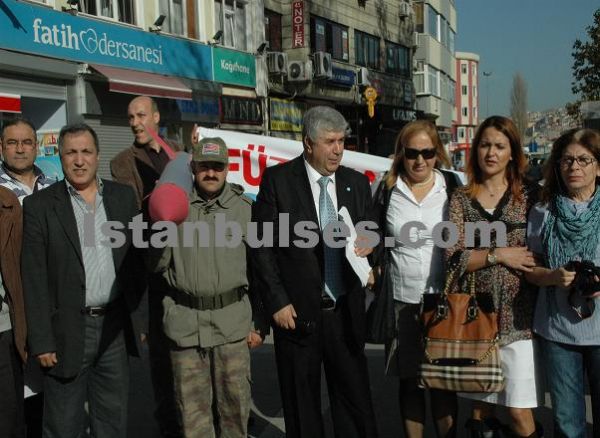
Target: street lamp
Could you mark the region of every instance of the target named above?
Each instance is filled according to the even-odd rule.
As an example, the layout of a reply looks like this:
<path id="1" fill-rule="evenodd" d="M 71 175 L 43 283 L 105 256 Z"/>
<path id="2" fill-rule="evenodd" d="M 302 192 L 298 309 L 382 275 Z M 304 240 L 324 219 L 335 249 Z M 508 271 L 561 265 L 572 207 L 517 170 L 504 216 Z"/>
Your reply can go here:
<path id="1" fill-rule="evenodd" d="M 492 74 L 493 73 L 492 71 L 486 72 L 484 70 L 483 75 L 486 79 L 486 117 L 489 117 L 489 78 Z"/>

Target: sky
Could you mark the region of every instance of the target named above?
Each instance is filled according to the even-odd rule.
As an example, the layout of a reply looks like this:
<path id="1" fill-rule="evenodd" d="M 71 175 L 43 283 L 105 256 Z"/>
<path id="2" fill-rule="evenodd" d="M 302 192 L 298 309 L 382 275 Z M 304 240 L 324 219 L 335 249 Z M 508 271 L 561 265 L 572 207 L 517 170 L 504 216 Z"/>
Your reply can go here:
<path id="1" fill-rule="evenodd" d="M 593 23 L 593 12 L 600 7 L 600 0 L 455 0 L 457 19 L 456 51 L 473 52 L 480 56 L 479 76 L 480 86 L 480 114 L 485 117 L 495 114 L 508 116 L 510 111 L 510 93 L 514 74 L 520 72 L 526 81 L 528 93 L 528 111 L 537 111 L 560 107 L 576 99 L 571 90 L 573 59 L 571 55 L 575 39 L 587 39 L 585 28 Z M 483 71 L 493 73 L 488 78 L 483 76 Z M 487 109 L 489 96 L 489 114 Z"/>

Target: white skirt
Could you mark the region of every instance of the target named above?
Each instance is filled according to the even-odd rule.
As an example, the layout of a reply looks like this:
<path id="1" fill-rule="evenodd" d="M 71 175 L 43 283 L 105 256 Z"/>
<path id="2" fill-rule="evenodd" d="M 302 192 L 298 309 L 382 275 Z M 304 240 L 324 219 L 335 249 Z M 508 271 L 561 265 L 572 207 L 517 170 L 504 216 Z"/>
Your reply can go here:
<path id="1" fill-rule="evenodd" d="M 495 393 L 458 393 L 461 397 L 493 404 L 516 408 L 534 408 L 544 404 L 544 395 L 539 374 L 536 370 L 535 361 L 536 350 L 534 340 L 521 340 L 503 346 L 499 349 L 501 364 L 504 376 L 505 386 L 501 392 Z"/>

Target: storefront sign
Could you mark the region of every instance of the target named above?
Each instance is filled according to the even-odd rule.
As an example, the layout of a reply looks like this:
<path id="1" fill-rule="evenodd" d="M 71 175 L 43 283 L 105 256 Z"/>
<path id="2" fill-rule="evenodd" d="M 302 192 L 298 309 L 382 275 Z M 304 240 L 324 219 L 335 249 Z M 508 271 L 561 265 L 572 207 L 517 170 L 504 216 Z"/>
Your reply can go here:
<path id="1" fill-rule="evenodd" d="M 305 104 L 281 99 L 271 98 L 270 101 L 270 129 L 273 131 L 300 132 L 302 131 L 302 119 L 306 107 Z"/>
<path id="2" fill-rule="evenodd" d="M 235 124 L 260 125 L 263 123 L 261 104 L 260 99 L 254 99 L 226 96 L 221 96 L 221 122 Z"/>
<path id="3" fill-rule="evenodd" d="M 411 109 L 389 106 L 382 106 L 381 119 L 384 123 L 395 124 L 398 122 L 408 122 L 413 121 L 417 119 L 416 111 Z"/>
<path id="4" fill-rule="evenodd" d="M 219 123 L 219 102 L 217 97 L 201 96 L 203 97 L 197 97 L 192 100 L 176 100 L 177 106 L 181 114 L 181 120 L 202 123 Z"/>
<path id="5" fill-rule="evenodd" d="M 292 31 L 293 35 L 292 42 L 292 48 L 303 48 L 305 43 L 304 18 L 304 1 L 293 1 L 292 6 Z"/>
<path id="6" fill-rule="evenodd" d="M 253 88 L 256 86 L 256 60 L 253 55 L 243 52 L 221 48 L 213 48 L 213 76 L 215 81 L 227 84 L 238 85 Z"/>
<path id="7" fill-rule="evenodd" d="M 160 35 L 134 28 L 91 19 L 80 15 L 73 15 L 25 2 L 13 0 L 0 0 L 0 47 L 8 49 L 62 59 L 99 64 L 154 73 L 206 80 L 212 80 L 211 65 L 211 49 L 207 45 L 178 38 Z"/>
<path id="8" fill-rule="evenodd" d="M 345 87 L 352 87 L 355 83 L 355 77 L 356 75 L 354 71 L 333 66 L 332 69 L 332 78 L 328 81 L 333 84 Z"/>

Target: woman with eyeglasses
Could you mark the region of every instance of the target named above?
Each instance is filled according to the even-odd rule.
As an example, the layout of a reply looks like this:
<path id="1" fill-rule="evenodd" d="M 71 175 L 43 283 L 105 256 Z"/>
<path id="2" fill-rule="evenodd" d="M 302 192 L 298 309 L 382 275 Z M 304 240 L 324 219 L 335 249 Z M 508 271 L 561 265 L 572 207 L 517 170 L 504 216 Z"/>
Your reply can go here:
<path id="1" fill-rule="evenodd" d="M 456 224 L 459 232 L 459 242 L 447 250 L 448 264 L 455 269 L 461 291 L 468 290 L 468 273 L 475 273 L 475 291 L 491 293 L 498 316 L 499 350 L 505 385 L 500 393 L 475 393 L 458 395 L 473 400 L 473 416 L 466 425 L 471 437 L 494 437 L 499 436 L 538 437 L 532 411 L 541 401 L 541 391 L 536 378 L 532 335 L 533 311 L 536 297 L 534 287 L 527 287 L 523 274 L 532 270 L 535 265 L 533 254 L 526 247 L 526 231 L 527 215 L 536 197 L 536 186 L 525 184 L 523 178 L 526 162 L 517 128 L 510 119 L 493 115 L 482 122 L 474 137 L 466 170 L 468 181 L 466 186 L 455 191 L 450 201 L 449 212 L 450 220 Z M 501 221 L 506 226 L 506 246 L 500 247 L 502 243 L 497 233 L 491 233 L 490 245 L 485 242 L 480 232 L 475 238 L 474 247 L 466 247 L 465 242 L 465 223 L 485 222 L 490 223 Z M 502 426 L 494 416 L 494 405 L 504 406 L 508 410 L 510 425 Z"/>
<path id="2" fill-rule="evenodd" d="M 545 181 L 540 202 L 530 213 L 528 227 L 528 241 L 530 250 L 539 255 L 541 265 L 526 275 L 529 281 L 541 286 L 535 311 L 534 330 L 539 336 L 553 409 L 555 437 L 582 438 L 587 436 L 585 396 L 586 392 L 585 373 L 591 395 L 594 438 L 600 435 L 600 310 L 594 310 L 598 301 L 600 287 L 597 268 L 600 264 L 600 192 L 598 188 L 600 173 L 600 132 L 588 129 L 567 131 L 556 140 L 545 168 Z"/>
<path id="3" fill-rule="evenodd" d="M 394 248 L 378 248 L 375 264 L 383 272 L 377 293 L 386 294 L 394 309 L 387 324 L 394 334 L 386 343 L 386 374 L 399 376 L 399 398 L 405 436 L 409 438 L 423 437 L 426 412 L 424 390 L 418 387 L 419 367 L 423 357 L 422 334 L 419 318 L 422 294 L 440 292 L 444 285 L 444 275 L 443 250 L 433 244 L 432 229 L 438 222 L 447 220 L 447 206 L 450 192 L 461 183 L 456 174 L 440 170 L 441 166 L 450 167 L 450 162 L 439 137 L 436 127 L 430 121 L 418 120 L 405 125 L 397 138 L 393 163 L 390 170 L 379 185 L 374 202 L 380 229 L 395 241 Z M 455 424 L 457 407 L 456 394 L 451 392 L 432 390 L 430 394 L 432 413 L 439 437 L 456 437 Z M 403 241 L 402 227 L 410 221 L 420 221 L 426 228 L 417 232 L 423 245 L 417 248 Z"/>

